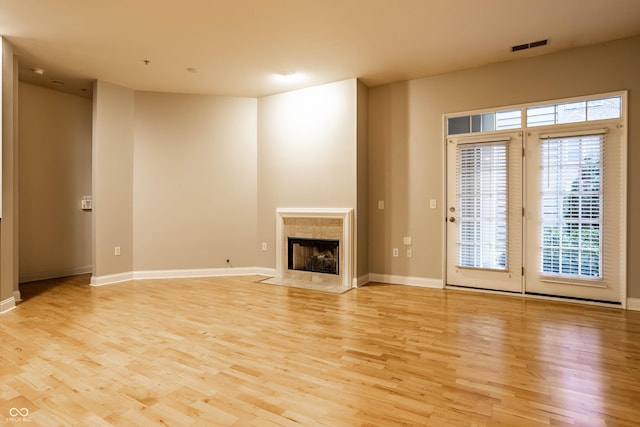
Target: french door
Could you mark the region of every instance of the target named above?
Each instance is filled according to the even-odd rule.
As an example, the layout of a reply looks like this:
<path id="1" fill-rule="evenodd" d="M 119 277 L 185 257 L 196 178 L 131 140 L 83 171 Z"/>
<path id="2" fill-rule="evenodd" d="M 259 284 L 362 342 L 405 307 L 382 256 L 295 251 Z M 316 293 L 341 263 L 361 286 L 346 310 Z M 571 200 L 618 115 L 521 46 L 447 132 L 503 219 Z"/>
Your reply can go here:
<path id="1" fill-rule="evenodd" d="M 525 139 L 521 131 L 488 132 L 477 136 L 448 136 L 447 141 L 447 253 L 446 272 L 448 285 L 619 303 L 623 301 L 626 270 L 626 183 L 624 130 L 615 122 L 601 122 L 599 127 L 587 125 L 552 126 L 529 130 Z"/>
<path id="2" fill-rule="evenodd" d="M 500 132 L 478 137 L 449 137 L 447 144 L 447 284 L 458 286 L 517 292 L 522 292 L 522 198 L 521 194 L 522 170 L 522 132 Z"/>
<path id="3" fill-rule="evenodd" d="M 526 160 L 526 213 L 525 217 L 527 242 L 525 263 L 527 267 L 525 275 L 526 291 L 530 293 L 578 298 L 609 302 L 622 302 L 623 294 L 621 283 L 625 283 L 625 205 L 624 201 L 625 181 L 622 150 L 624 146 L 621 127 L 612 125 L 600 127 L 585 127 L 577 129 L 532 132 L 528 138 Z"/>

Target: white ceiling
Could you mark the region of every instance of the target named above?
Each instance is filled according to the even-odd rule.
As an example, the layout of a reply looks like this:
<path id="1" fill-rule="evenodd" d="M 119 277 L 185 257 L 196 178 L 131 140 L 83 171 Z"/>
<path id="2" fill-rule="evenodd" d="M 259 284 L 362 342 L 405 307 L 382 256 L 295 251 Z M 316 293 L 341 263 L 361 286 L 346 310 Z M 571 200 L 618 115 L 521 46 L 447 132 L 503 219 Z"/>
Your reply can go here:
<path id="1" fill-rule="evenodd" d="M 47 85 L 53 80 L 64 81 L 54 87 L 81 94 L 81 89 L 90 90 L 92 80 L 100 79 L 138 90 L 258 97 L 283 91 L 357 77 L 370 86 L 431 75 L 627 37 L 640 34 L 640 0 L 184 0 L 0 0 L 0 34 L 12 43 L 19 58 L 21 79 Z M 510 46 L 550 38 L 550 45 L 515 53 L 510 52 Z M 275 81 L 274 73 L 301 73 L 301 81 L 286 83 Z M 34 66 L 46 70 L 42 77 L 29 72 Z M 197 73 L 187 72 L 187 68 L 197 68 Z"/>

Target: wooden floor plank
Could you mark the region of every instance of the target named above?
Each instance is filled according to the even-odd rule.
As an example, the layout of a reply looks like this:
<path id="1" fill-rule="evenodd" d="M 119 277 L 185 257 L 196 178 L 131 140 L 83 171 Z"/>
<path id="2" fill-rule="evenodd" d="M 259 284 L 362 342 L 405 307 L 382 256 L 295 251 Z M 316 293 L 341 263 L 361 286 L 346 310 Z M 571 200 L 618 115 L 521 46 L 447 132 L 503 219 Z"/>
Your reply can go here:
<path id="1" fill-rule="evenodd" d="M 631 426 L 640 424 L 640 313 L 608 308 L 477 293 L 374 284 L 341 295 L 259 284 L 260 276 L 133 281 L 96 288 L 88 286 L 88 275 L 22 285 L 24 300 L 15 310 L 0 316 L 0 421 L 9 421 L 11 408 L 28 408 L 30 425 L 53 426 L 89 425 L 274 426 L 314 425 L 337 426 L 410 425 L 445 426 Z"/>

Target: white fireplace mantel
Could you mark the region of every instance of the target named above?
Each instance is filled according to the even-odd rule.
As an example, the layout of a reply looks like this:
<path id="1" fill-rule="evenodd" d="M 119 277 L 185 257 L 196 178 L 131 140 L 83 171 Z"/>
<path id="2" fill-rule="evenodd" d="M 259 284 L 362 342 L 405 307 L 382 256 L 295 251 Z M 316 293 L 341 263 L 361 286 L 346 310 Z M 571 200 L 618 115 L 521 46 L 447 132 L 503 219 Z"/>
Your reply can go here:
<path id="1" fill-rule="evenodd" d="M 318 218 L 341 219 L 343 232 L 341 253 L 344 258 L 344 268 L 342 276 L 342 286 L 350 288 L 352 286 L 353 266 L 353 241 L 352 226 L 353 208 L 278 208 L 276 211 L 276 240 L 275 244 L 276 260 L 276 277 L 281 278 L 286 268 L 286 258 L 284 254 L 284 218 Z"/>

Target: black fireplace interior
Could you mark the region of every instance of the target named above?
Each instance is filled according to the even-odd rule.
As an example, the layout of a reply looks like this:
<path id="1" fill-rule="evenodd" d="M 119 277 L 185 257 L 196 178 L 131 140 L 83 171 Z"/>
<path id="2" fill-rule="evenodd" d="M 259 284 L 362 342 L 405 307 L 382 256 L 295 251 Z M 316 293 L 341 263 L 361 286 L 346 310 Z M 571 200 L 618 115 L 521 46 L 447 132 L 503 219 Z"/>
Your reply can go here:
<path id="1" fill-rule="evenodd" d="M 339 275 L 339 240 L 322 239 L 296 238 L 288 237 L 288 269 Z"/>

